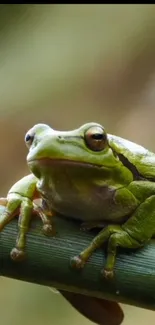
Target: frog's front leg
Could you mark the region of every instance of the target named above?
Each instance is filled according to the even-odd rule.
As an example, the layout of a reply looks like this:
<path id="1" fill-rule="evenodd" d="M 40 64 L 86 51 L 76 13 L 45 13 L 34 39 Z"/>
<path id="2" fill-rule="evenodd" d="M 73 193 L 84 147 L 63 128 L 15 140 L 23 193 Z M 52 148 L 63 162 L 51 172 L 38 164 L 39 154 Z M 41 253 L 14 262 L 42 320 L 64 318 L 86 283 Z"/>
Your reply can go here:
<path id="1" fill-rule="evenodd" d="M 24 253 L 25 239 L 25 235 L 27 231 L 29 226 L 30 218 L 33 208 L 33 204 L 31 200 L 25 197 L 24 197 L 17 193 L 9 193 L 6 199 L 2 198 L 0 198 L 0 204 L 4 206 L 5 206 L 5 210 L 1 217 L 0 224 L 0 231 L 2 231 L 5 226 L 18 214 L 19 214 L 19 231 L 18 238 L 16 242 L 16 247 L 12 250 L 11 255 L 12 259 L 20 260 L 24 258 L 25 252 Z"/>
<path id="2" fill-rule="evenodd" d="M 28 198 L 22 198 L 22 200 L 20 203 L 19 216 L 18 225 L 19 231 L 18 236 L 16 240 L 16 244 L 15 248 L 12 249 L 11 254 L 11 258 L 14 260 L 22 260 L 24 259 L 26 254 L 25 250 L 26 242 L 26 233 L 28 232 L 33 211 L 33 202 Z M 9 202 L 8 207 L 10 203 L 11 202 Z"/>
<path id="3" fill-rule="evenodd" d="M 132 215 L 122 226 L 116 225 L 109 225 L 98 234 L 93 240 L 88 247 L 77 256 L 73 257 L 71 261 L 71 265 L 76 268 L 82 268 L 95 250 L 103 245 L 108 240 L 108 253 L 105 267 L 102 274 L 106 277 L 112 277 L 115 265 L 117 248 L 120 247 L 130 249 L 136 249 L 142 247 L 152 238 L 155 233 L 155 195 L 152 195 L 139 205 L 135 211 Z"/>
<path id="4" fill-rule="evenodd" d="M 25 257 L 26 235 L 28 231 L 30 226 L 30 222 L 32 218 L 33 213 L 34 213 L 40 217 L 43 223 L 43 231 L 45 235 L 52 235 L 53 233 L 51 214 L 52 215 L 51 213 L 44 214 L 48 211 L 44 211 L 43 207 L 37 205 L 29 198 L 16 193 L 11 193 L 9 194 L 8 194 L 7 198 L 0 198 L 0 204 L 5 206 L 6 207 L 0 221 L 0 231 L 2 231 L 6 224 L 8 224 L 15 216 L 19 214 L 19 218 L 18 225 L 19 230 L 18 237 L 16 241 L 16 246 L 12 249 L 11 254 L 11 258 L 14 260 L 23 260 Z"/>
<path id="5" fill-rule="evenodd" d="M 41 219 L 43 224 L 43 229 L 42 227 L 43 233 L 47 236 L 53 234 L 54 236 L 54 233 L 52 221 L 53 214 L 47 207 L 46 203 L 42 198 L 42 202 L 41 205 L 38 205 L 33 202 L 33 212 L 37 214 Z"/>
<path id="6" fill-rule="evenodd" d="M 25 256 L 26 234 L 28 232 L 30 225 L 31 218 L 35 212 L 41 219 L 43 223 L 43 231 L 45 235 L 53 235 L 52 227 L 52 223 L 51 212 L 47 211 L 43 203 L 39 206 L 35 204 L 34 200 L 39 199 L 43 202 L 40 194 L 36 187 L 37 180 L 33 174 L 29 174 L 31 175 L 26 176 L 22 179 L 13 185 L 8 194 L 6 198 L 0 198 L 0 204 L 6 207 L 3 213 L 0 217 L 0 231 L 2 231 L 6 224 L 8 224 L 15 216 L 19 215 L 19 220 L 18 224 L 19 230 L 18 237 L 16 241 L 16 247 L 12 250 L 11 255 L 12 259 L 17 260 L 22 260 Z"/>

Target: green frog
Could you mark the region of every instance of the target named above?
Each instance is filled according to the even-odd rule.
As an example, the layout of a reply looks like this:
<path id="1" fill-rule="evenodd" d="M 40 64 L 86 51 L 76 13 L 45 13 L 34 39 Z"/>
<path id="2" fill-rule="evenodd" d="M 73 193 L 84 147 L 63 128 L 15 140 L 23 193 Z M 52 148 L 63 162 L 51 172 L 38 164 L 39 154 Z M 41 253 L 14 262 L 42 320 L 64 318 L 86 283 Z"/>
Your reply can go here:
<path id="1" fill-rule="evenodd" d="M 10 190 L 6 198 L 1 198 L 0 203 L 6 206 L 0 226 L 0 231 L 18 212 L 20 216 L 19 233 L 15 246 L 10 255 L 15 260 L 25 259 L 25 245 L 26 235 L 33 212 L 37 213 L 43 221 L 43 230 L 45 235 L 53 235 L 53 217 L 57 213 L 69 218 L 80 220 L 84 228 L 90 229 L 94 227 L 102 228 L 87 248 L 71 259 L 71 266 L 77 269 L 83 268 L 93 252 L 107 242 L 107 255 L 106 264 L 101 273 L 107 278 L 113 277 L 117 251 L 118 247 L 129 249 L 136 249 L 144 246 L 155 235 L 155 154 L 139 145 L 117 136 L 108 134 L 103 126 L 93 122 L 85 124 L 74 130 L 68 131 L 58 131 L 45 124 L 37 124 L 28 131 L 25 137 L 25 142 L 29 150 L 27 157 L 27 163 L 31 173 L 16 183 Z M 34 201 L 37 197 L 41 199 L 41 204 L 38 208 Z"/>

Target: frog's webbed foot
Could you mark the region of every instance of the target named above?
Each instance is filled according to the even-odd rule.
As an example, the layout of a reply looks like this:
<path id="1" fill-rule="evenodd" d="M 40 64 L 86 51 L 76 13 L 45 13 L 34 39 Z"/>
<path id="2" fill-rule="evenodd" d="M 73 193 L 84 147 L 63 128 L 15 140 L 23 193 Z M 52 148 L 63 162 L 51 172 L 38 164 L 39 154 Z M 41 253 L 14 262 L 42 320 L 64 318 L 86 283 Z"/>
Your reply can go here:
<path id="1" fill-rule="evenodd" d="M 137 248 L 141 246 L 141 244 L 130 236 L 125 230 L 123 230 L 121 226 L 115 225 L 110 225 L 106 227 L 106 228 L 99 232 L 99 234 L 95 237 L 87 248 L 81 252 L 78 256 L 74 256 L 71 260 L 71 267 L 76 268 L 74 269 L 79 269 L 83 268 L 85 264 L 92 255 L 95 250 L 99 248 L 107 241 L 108 241 L 108 251 L 105 268 L 101 271 L 102 276 L 103 276 L 108 279 L 113 277 L 114 275 L 114 266 L 115 264 L 117 247 L 130 248 Z"/>

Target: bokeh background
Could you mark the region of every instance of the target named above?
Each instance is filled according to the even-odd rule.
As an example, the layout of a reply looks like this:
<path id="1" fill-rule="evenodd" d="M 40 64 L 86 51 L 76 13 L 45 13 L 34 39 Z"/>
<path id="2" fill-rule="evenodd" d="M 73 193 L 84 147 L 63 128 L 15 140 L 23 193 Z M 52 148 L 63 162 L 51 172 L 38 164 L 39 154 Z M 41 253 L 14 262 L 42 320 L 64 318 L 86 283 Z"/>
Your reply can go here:
<path id="1" fill-rule="evenodd" d="M 108 132 L 122 136 L 147 147 L 151 150 L 155 150 L 155 16 L 155 5 L 25 5 L 21 5 L 0 5 L 0 146 L 1 150 L 0 169 L 0 177 L 1 181 L 0 196 L 5 196 L 10 186 L 21 177 L 27 174 L 28 170 L 25 159 L 27 152 L 24 142 L 25 132 L 36 123 L 41 122 L 48 123 L 54 128 L 64 130 L 75 128 L 88 121 L 95 121 L 103 124 Z M 88 321 L 74 310 L 60 295 L 54 294 L 47 288 L 0 277 L 0 322 L 7 325 L 50 324 L 59 325 L 78 324 L 89 325 Z M 126 315 L 123 325 L 139 324 L 144 325 L 147 321 L 151 325 L 155 324 L 155 313 L 153 312 L 123 305 Z"/>

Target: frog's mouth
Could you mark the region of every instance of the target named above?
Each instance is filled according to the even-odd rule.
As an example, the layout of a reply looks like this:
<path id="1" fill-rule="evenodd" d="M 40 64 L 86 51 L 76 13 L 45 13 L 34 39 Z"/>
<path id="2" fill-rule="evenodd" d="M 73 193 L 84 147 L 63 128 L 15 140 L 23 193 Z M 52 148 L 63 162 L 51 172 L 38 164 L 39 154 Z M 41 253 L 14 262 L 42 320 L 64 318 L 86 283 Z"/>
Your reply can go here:
<path id="1" fill-rule="evenodd" d="M 77 161 L 68 159 L 64 159 L 40 158 L 38 159 L 32 159 L 27 161 L 29 167 L 31 171 L 36 177 L 40 179 L 40 178 L 44 177 L 44 174 L 49 173 L 49 175 L 51 175 L 56 172 L 61 173 L 71 172 L 76 173 L 81 171 L 82 172 L 87 174 L 87 171 L 89 171 L 93 170 L 94 173 L 96 169 L 97 174 L 102 166 L 100 165 L 95 165 L 90 163 Z"/>
<path id="2" fill-rule="evenodd" d="M 31 169 L 39 167 L 38 170 L 41 166 L 44 167 L 54 167 L 58 168 L 67 167 L 71 168 L 72 167 L 78 167 L 98 169 L 102 168 L 106 169 L 110 169 L 107 167 L 102 166 L 104 165 L 95 164 L 82 161 L 78 161 L 70 159 L 60 158 L 39 158 L 37 159 L 28 159 L 27 162 L 29 166 Z"/>
<path id="3" fill-rule="evenodd" d="M 38 166 L 43 166 L 47 167 L 50 166 L 54 166 L 59 167 L 60 165 L 63 166 L 70 166 L 68 167 L 76 166 L 74 167 L 78 166 L 90 168 L 100 168 L 104 166 L 97 164 L 96 164 L 80 161 L 73 160 L 69 159 L 67 159 L 61 158 L 63 159 L 55 158 L 41 158 L 37 159 L 28 159 L 27 162 L 29 166 L 29 167 Z"/>

